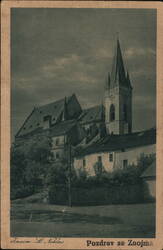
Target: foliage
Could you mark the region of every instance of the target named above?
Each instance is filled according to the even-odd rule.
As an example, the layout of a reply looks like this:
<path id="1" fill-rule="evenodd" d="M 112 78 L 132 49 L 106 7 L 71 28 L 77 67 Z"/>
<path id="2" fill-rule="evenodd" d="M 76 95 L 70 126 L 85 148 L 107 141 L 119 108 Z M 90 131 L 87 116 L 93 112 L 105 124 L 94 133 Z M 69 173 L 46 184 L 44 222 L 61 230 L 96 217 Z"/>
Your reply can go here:
<path id="1" fill-rule="evenodd" d="M 62 184 L 66 184 L 67 180 L 67 170 L 66 165 L 65 165 L 61 162 L 59 163 L 55 163 L 51 164 L 51 165 L 48 172 L 46 180 L 47 185 L 50 186 L 48 185 Z"/>
<path id="2" fill-rule="evenodd" d="M 137 165 L 131 164 L 133 165 L 129 165 L 124 169 L 123 169 L 117 166 L 116 169 L 115 168 L 113 172 L 106 172 L 102 164 L 102 162 L 97 162 L 94 164 L 95 176 L 87 176 L 87 175 L 86 171 L 79 171 L 77 179 L 77 181 L 72 185 L 78 187 L 80 186 L 83 187 L 102 186 L 106 186 L 110 187 L 115 186 L 122 186 L 128 184 L 132 184 L 130 185 L 137 184 L 141 184 L 142 180 L 141 180 L 140 176 L 145 169 L 155 160 L 155 154 L 147 155 L 141 154 L 137 161 Z"/>
<path id="3" fill-rule="evenodd" d="M 147 156 L 143 154 L 138 158 L 138 164 L 128 166 L 124 169 L 117 168 L 111 173 L 105 172 L 101 163 L 100 162 L 95 164 L 96 172 L 96 176 L 88 176 L 84 169 L 80 169 L 77 176 L 74 175 L 74 180 L 72 177 L 71 191 L 72 205 L 91 205 L 114 204 L 125 204 L 140 203 L 145 202 L 143 192 L 143 188 L 144 186 L 141 178 L 140 177 L 141 173 L 153 162 L 155 158 L 154 154 Z M 68 191 L 66 183 L 61 183 L 53 186 L 50 190 L 49 195 L 50 199 L 50 203 L 55 204 L 61 204 L 68 205 Z"/>
<path id="4" fill-rule="evenodd" d="M 103 165 L 101 161 L 99 161 L 95 163 L 93 167 L 96 175 L 97 177 L 98 178 L 102 177 L 101 176 L 105 171 Z"/>
<path id="5" fill-rule="evenodd" d="M 25 183 L 25 173 L 26 163 L 25 156 L 22 150 L 14 147 L 12 147 L 11 150 L 11 175 L 10 173 L 11 179 L 11 186 L 15 186 L 19 183 L 20 185 L 24 185 Z"/>
<path id="6" fill-rule="evenodd" d="M 41 136 L 39 135 L 34 137 L 30 138 L 22 143 L 16 144 L 12 146 L 11 151 L 11 198 L 17 198 L 26 196 L 38 191 L 41 187 L 43 189 L 45 176 L 46 176 L 50 165 L 50 161 L 49 160 L 52 155 L 51 152 L 51 142 L 50 138 L 46 136 Z"/>

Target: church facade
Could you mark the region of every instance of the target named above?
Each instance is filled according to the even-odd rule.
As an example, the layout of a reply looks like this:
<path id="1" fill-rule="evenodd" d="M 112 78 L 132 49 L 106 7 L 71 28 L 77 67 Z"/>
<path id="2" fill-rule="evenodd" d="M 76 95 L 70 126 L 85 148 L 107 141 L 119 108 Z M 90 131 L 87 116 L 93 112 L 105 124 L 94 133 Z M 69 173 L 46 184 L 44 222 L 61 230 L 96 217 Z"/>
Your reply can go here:
<path id="1" fill-rule="evenodd" d="M 111 71 L 108 75 L 108 78 L 105 85 L 104 104 L 93 107 L 83 110 L 75 94 L 70 96 L 46 105 L 34 108 L 21 127 L 15 137 L 15 142 L 18 143 L 38 134 L 46 134 L 52 138 L 52 150 L 54 157 L 53 159 L 55 162 L 60 161 L 67 155 L 67 146 L 69 145 L 73 151 L 73 164 L 77 172 L 78 170 L 83 169 L 87 171 L 90 176 L 96 174 L 92 166 L 98 161 L 102 162 L 107 172 L 114 170 L 117 166 L 124 167 L 131 163 L 135 163 L 141 153 L 150 154 L 155 153 L 156 133 L 155 129 L 133 133 L 132 132 L 132 88 L 129 73 L 125 71 L 119 40 L 117 40 L 116 48 Z"/>

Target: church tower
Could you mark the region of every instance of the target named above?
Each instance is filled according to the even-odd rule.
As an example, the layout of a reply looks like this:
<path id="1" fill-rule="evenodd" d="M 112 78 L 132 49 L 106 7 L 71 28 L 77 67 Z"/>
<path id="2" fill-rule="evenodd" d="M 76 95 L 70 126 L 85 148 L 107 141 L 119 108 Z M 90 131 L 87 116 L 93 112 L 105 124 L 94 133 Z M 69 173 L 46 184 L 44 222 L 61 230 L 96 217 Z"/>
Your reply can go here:
<path id="1" fill-rule="evenodd" d="M 107 132 L 109 134 L 122 134 L 131 133 L 132 131 L 132 88 L 130 80 L 129 73 L 125 71 L 119 40 L 117 40 L 116 50 L 114 56 L 111 74 L 112 75 L 108 74 L 108 78 L 106 82 L 105 91 L 104 101 L 105 105 L 105 120 Z"/>

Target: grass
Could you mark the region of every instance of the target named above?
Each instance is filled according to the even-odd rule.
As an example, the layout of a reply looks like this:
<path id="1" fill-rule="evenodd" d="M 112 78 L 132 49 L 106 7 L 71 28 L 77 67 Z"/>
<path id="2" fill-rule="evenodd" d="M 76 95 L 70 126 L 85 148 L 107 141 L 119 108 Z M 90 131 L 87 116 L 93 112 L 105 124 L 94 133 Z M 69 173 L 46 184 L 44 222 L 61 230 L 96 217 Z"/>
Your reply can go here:
<path id="1" fill-rule="evenodd" d="M 106 237 L 121 238 L 126 237 L 141 238 L 154 237 L 155 231 L 155 203 L 149 204 L 118 205 L 102 206 L 76 207 L 70 207 L 42 204 L 13 204 L 11 211 L 11 235 L 17 237 L 21 236 L 32 237 Z"/>
<path id="2" fill-rule="evenodd" d="M 11 220 L 27 222 L 31 221 L 34 222 L 55 222 L 74 223 L 83 223 L 102 224 L 110 225 L 113 224 L 120 224 L 123 222 L 118 218 L 114 217 L 110 217 L 93 215 L 84 215 L 72 213 L 56 211 L 44 210 L 23 210 L 19 211 L 11 211 Z"/>

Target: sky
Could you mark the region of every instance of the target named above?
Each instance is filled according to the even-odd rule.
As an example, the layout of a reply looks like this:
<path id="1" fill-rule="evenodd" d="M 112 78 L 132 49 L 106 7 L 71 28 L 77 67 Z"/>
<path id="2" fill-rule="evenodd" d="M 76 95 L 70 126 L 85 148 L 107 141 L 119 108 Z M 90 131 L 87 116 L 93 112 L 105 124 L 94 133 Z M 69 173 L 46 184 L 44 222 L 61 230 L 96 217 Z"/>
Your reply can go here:
<path id="1" fill-rule="evenodd" d="M 11 113 L 12 137 L 16 134 L 26 118 L 35 106 L 46 104 L 75 93 L 82 107 L 85 108 L 103 103 L 104 87 L 108 72 L 110 72 L 116 44 L 117 36 L 119 37 L 122 52 L 125 66 L 129 72 L 132 86 L 133 86 L 133 131 L 143 130 L 155 126 L 156 120 L 156 15 L 156 11 L 151 9 L 81 9 L 65 8 L 61 9 L 53 8 L 13 8 L 11 14 Z"/>

